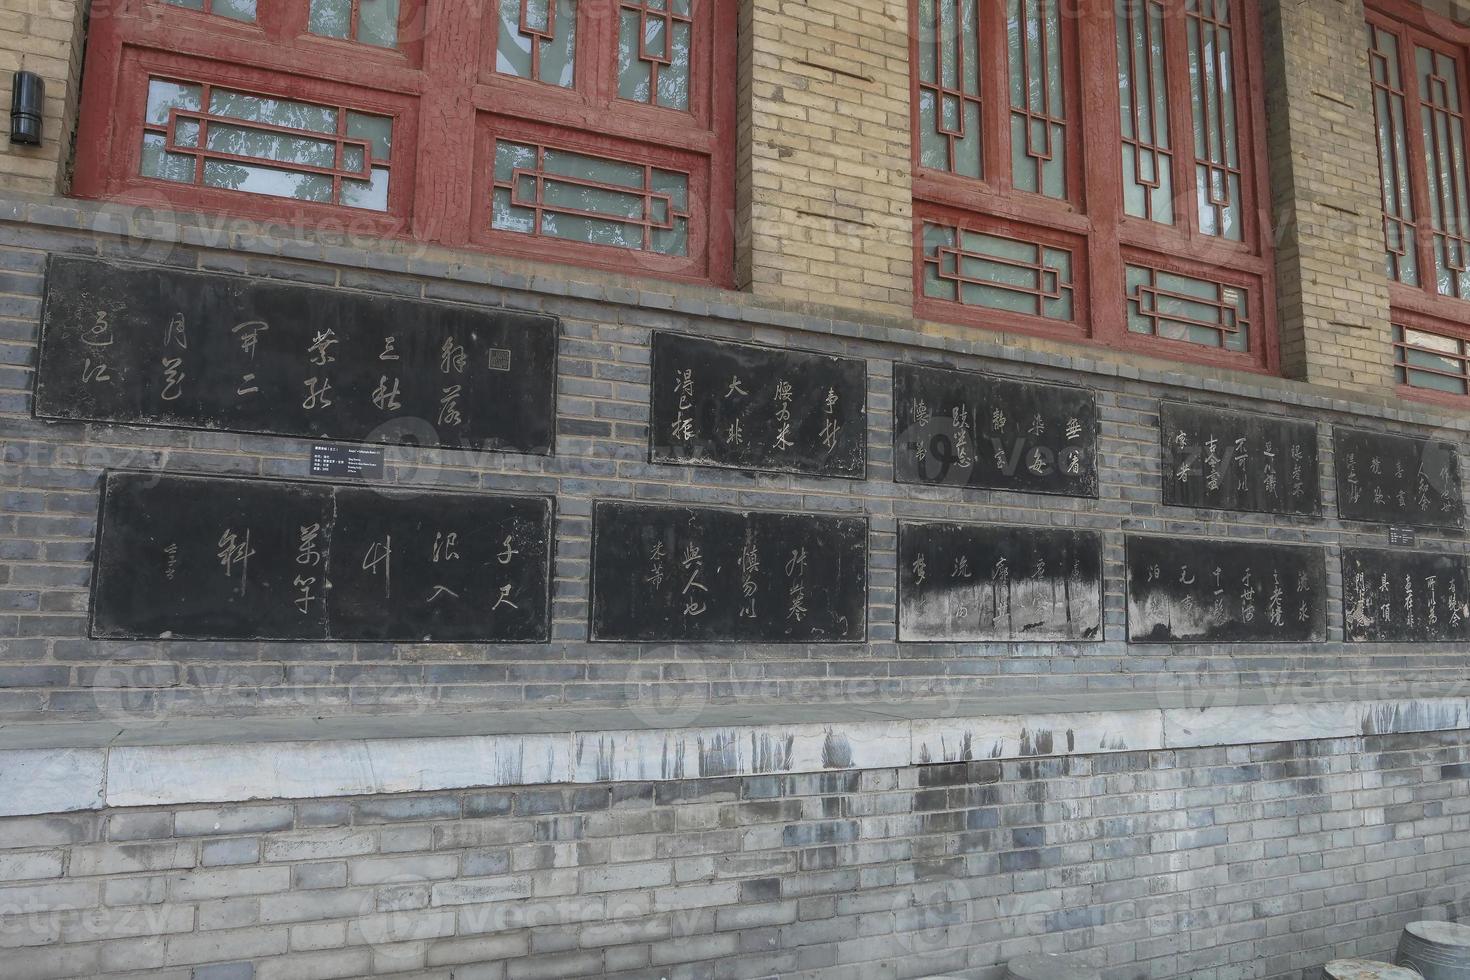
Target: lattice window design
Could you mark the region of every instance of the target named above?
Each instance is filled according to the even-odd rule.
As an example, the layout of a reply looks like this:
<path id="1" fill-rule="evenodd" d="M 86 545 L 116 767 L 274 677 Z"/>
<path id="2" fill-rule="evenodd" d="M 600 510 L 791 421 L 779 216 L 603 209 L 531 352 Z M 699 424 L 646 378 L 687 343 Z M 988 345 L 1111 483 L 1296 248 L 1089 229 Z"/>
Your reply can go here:
<path id="1" fill-rule="evenodd" d="M 621 0 L 619 7 L 618 57 L 618 93 L 620 98 L 683 111 L 689 110 L 691 44 L 693 33 L 690 0 Z"/>
<path id="2" fill-rule="evenodd" d="M 572 88 L 574 84 L 577 14 L 576 0 L 498 0 L 499 25 L 496 49 L 496 71 L 502 74 L 534 80 L 564 88 Z"/>
<path id="3" fill-rule="evenodd" d="M 341 108 L 252 94 L 209 84 L 152 78 L 148 84 L 140 169 L 141 176 L 187 184 L 380 211 L 387 211 L 393 119 Z"/>
<path id="4" fill-rule="evenodd" d="M 1065 322 L 1074 320 L 1074 256 L 1071 249 L 953 226 L 926 223 L 923 228 L 923 288 L 926 297 Z"/>
<path id="5" fill-rule="evenodd" d="M 1118 0 L 1115 22 L 1118 63 L 1123 170 L 1123 198 L 1126 214 L 1166 224 L 1174 224 L 1173 185 L 1164 30 L 1165 4 L 1156 0 Z"/>
<path id="6" fill-rule="evenodd" d="M 1460 66 L 1452 56 L 1418 45 L 1416 51 L 1421 124 L 1428 175 L 1428 215 L 1438 292 L 1442 295 L 1470 299 L 1470 210 L 1470 191 L 1467 187 L 1464 120 L 1459 83 Z"/>
<path id="7" fill-rule="evenodd" d="M 675 256 L 686 256 L 689 243 L 689 177 L 687 173 L 544 145 L 497 139 L 495 143 L 490 226 L 499 230 Z"/>
<path id="8" fill-rule="evenodd" d="M 1007 0 L 1007 61 L 1010 107 L 1012 178 L 1015 188 L 1061 199 L 1068 198 L 1067 163 L 1067 108 L 1064 93 L 1064 67 L 1060 0 Z"/>
<path id="9" fill-rule="evenodd" d="M 980 67 L 979 0 L 918 0 L 919 33 L 917 51 L 920 165 L 977 179 L 984 177 Z"/>
<path id="10" fill-rule="evenodd" d="M 1242 180 L 1236 100 L 1237 81 L 1234 68 L 1234 42 L 1230 0 L 1186 0 L 1186 24 L 1193 123 L 1199 226 L 1204 234 L 1242 241 Z"/>
<path id="11" fill-rule="evenodd" d="M 397 47 L 400 6 L 399 0 L 310 0 L 308 30 L 316 35 L 354 41 L 373 46 L 392 49 Z"/>
<path id="12" fill-rule="evenodd" d="M 1373 25 L 1368 25 L 1369 55 L 1374 103 L 1383 208 L 1387 275 L 1409 285 L 1419 285 L 1417 239 L 1410 167 L 1406 115 L 1406 93 L 1404 89 L 1399 40 L 1395 34 Z"/>
<path id="13" fill-rule="evenodd" d="M 167 4 L 197 11 L 216 15 L 243 22 L 252 23 L 256 22 L 256 10 L 257 0 L 163 0 Z"/>
<path id="14" fill-rule="evenodd" d="M 1396 378 L 1399 384 L 1458 395 L 1470 395 L 1470 346 L 1459 338 L 1412 328 L 1397 324 L 1393 326 Z"/>
<path id="15" fill-rule="evenodd" d="M 1248 292 L 1241 287 L 1181 274 L 1130 264 L 1125 269 L 1129 331 L 1136 333 L 1234 351 L 1249 350 L 1251 323 L 1249 317 Z"/>

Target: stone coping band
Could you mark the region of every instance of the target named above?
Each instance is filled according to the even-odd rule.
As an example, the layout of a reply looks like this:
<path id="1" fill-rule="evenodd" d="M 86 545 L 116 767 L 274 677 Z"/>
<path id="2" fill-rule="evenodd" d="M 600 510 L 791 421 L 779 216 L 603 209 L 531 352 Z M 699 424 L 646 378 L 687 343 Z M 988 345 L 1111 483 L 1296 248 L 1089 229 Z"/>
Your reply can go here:
<path id="1" fill-rule="evenodd" d="M 513 710 L 454 714 L 156 721 L 21 723 L 0 726 L 0 817 L 121 807 L 186 805 L 554 784 L 641 781 L 899 767 L 985 759 L 999 760 L 1328 739 L 1470 728 L 1470 688 L 1423 688 L 1408 692 L 1295 692 L 1285 701 L 1266 689 L 1204 689 L 1175 693 L 1127 693 L 874 703 Z"/>

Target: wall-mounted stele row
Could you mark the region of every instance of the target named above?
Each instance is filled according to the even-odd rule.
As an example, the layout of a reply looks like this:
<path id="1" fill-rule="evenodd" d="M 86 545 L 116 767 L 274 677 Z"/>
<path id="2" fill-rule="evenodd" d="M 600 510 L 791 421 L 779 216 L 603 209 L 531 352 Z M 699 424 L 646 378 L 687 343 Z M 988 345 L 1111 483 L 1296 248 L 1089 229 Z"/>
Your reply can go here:
<path id="1" fill-rule="evenodd" d="M 553 498 L 375 488 L 265 479 L 110 472 L 104 481 L 91 630 L 96 638 L 324 641 L 541 643 L 551 637 Z M 599 501 L 594 505 L 590 635 L 594 641 L 657 642 L 862 643 L 867 631 L 869 526 L 866 518 Z M 989 525 L 904 522 L 899 525 L 899 638 L 906 641 L 1075 643 L 1103 639 L 1102 534 L 1092 531 Z M 1322 547 L 1129 535 L 1127 541 L 1128 636 L 1131 642 L 1321 642 L 1328 636 L 1325 551 Z M 1461 555 L 1343 549 L 1344 633 L 1349 640 L 1460 641 L 1470 639 L 1468 561 Z"/>
<path id="2" fill-rule="evenodd" d="M 49 261 L 34 409 L 37 417 L 540 454 L 555 452 L 558 320 L 539 313 L 417 301 L 322 287 L 58 256 Z M 654 332 L 648 458 L 657 463 L 861 479 L 867 475 L 867 363 L 859 359 Z M 893 474 L 900 483 L 1098 498 L 1099 416 L 1096 393 L 1086 388 L 898 362 L 893 373 Z M 1159 403 L 1162 501 L 1169 505 L 1314 517 L 1322 515 L 1316 424 L 1166 400 Z M 1456 446 L 1443 440 L 1335 427 L 1333 431 L 1338 511 L 1345 520 L 1462 529 L 1464 512 Z"/>

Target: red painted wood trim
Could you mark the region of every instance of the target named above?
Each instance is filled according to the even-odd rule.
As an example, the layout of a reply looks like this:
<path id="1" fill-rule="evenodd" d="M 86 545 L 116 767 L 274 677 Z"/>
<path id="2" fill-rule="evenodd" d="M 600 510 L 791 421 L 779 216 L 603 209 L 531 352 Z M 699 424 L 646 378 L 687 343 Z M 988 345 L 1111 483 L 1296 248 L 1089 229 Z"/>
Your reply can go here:
<path id="1" fill-rule="evenodd" d="M 1071 341 L 1086 340 L 1097 345 L 1248 371 L 1278 374 L 1280 362 L 1270 218 L 1259 0 L 1232 0 L 1233 71 L 1241 178 L 1242 242 L 1202 234 L 1196 209 L 1192 109 L 1187 63 L 1187 37 L 1181 0 L 1167 0 L 1164 18 L 1168 106 L 1175 191 L 1175 226 L 1166 226 L 1124 215 L 1114 6 L 1064 0 L 1064 43 L 1080 71 L 1070 73 L 1066 87 L 1072 131 L 1071 162 L 1077 169 L 1067 203 L 1015 192 L 1010 179 L 1010 131 L 1003 3 L 981 4 L 982 116 L 984 122 L 985 178 L 978 181 L 919 167 L 920 122 L 917 104 L 918 4 L 912 0 L 909 8 L 915 216 L 914 270 L 917 314 L 930 318 Z M 1062 326 L 1037 318 L 933 300 L 922 295 L 923 251 L 920 235 L 924 217 L 991 228 L 1016 223 L 1069 236 L 1086 276 L 1088 306 L 1079 311 L 1077 326 Z M 1253 334 L 1249 353 L 1239 353 L 1129 333 L 1127 327 L 1124 267 L 1128 261 L 1248 288 Z"/>
<path id="2" fill-rule="evenodd" d="M 75 195 L 355 231 L 685 280 L 733 286 L 735 87 L 719 81 L 734 78 L 737 0 L 695 3 L 689 112 L 636 104 L 617 98 L 616 0 L 579 0 L 576 87 L 572 90 L 500 76 L 492 70 L 497 4 L 478 0 L 402 0 L 399 51 L 309 34 L 306 4 L 300 0 L 259 0 L 255 25 L 149 0 L 115 0 L 106 17 L 93 17 L 82 85 Z M 388 214 L 166 182 L 137 175 L 147 77 L 150 72 L 391 115 L 395 118 Z M 627 250 L 510 233 L 481 234 L 488 224 L 482 135 L 488 119 L 507 113 L 557 127 L 545 140 L 691 173 L 691 246 L 688 258 L 673 259 Z"/>

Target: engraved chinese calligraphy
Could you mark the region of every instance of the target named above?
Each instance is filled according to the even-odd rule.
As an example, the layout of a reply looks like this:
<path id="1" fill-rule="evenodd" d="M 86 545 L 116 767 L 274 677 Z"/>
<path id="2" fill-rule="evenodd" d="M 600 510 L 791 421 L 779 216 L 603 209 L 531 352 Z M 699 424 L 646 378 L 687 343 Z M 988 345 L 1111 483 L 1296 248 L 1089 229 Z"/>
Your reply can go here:
<path id="1" fill-rule="evenodd" d="M 651 461 L 860 478 L 866 473 L 866 369 L 861 360 L 656 332 L 653 337 L 651 431 Z"/>
<path id="2" fill-rule="evenodd" d="M 1338 426 L 1333 429 L 1338 512 L 1346 520 L 1438 527 L 1459 528 L 1464 526 L 1464 511 L 1457 451 L 1452 442 L 1361 430 Z"/>
<path id="3" fill-rule="evenodd" d="M 1347 548 L 1342 549 L 1345 638 L 1350 642 L 1425 642 L 1470 640 L 1470 575 L 1469 560 L 1462 555 Z"/>
<path id="4" fill-rule="evenodd" d="M 1130 642 L 1319 642 L 1326 638 L 1326 584 L 1324 556 L 1321 547 L 1131 535 L 1127 536 L 1127 616 Z"/>
<path id="5" fill-rule="evenodd" d="M 540 314 L 426 302 L 305 285 L 58 256 L 48 263 L 43 331 L 34 412 L 43 417 L 372 442 L 400 442 L 545 454 L 552 450 L 555 421 L 556 320 Z"/>
<path id="6" fill-rule="evenodd" d="M 551 498 L 355 487 L 270 480 L 109 472 L 104 485 L 92 613 L 92 635 L 97 638 L 442 642 L 545 642 L 549 636 Z"/>
<path id="7" fill-rule="evenodd" d="M 744 512 L 603 501 L 595 504 L 593 521 L 592 636 L 593 640 L 809 643 L 862 642 L 866 635 L 867 519 L 766 512 Z"/>
<path id="8" fill-rule="evenodd" d="M 1164 401 L 1160 403 L 1163 502 L 1169 505 L 1278 514 L 1316 516 L 1322 512 L 1318 465 L 1318 441 L 1316 424 L 1196 405 Z"/>
<path id="9" fill-rule="evenodd" d="M 899 640 L 904 641 L 1101 641 L 1102 545 L 1098 532 L 985 525 L 902 523 L 899 532 Z"/>
<path id="10" fill-rule="evenodd" d="M 1094 393 L 1086 389 L 897 363 L 894 370 L 894 471 L 897 482 L 997 489 L 1086 497 L 1098 496 L 1097 461 L 1098 418 Z"/>

